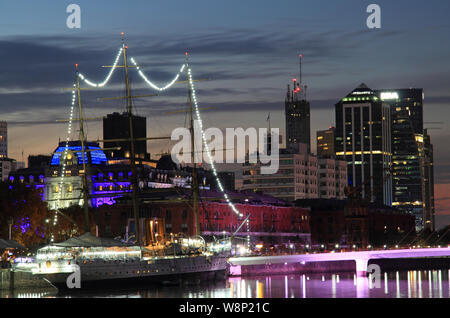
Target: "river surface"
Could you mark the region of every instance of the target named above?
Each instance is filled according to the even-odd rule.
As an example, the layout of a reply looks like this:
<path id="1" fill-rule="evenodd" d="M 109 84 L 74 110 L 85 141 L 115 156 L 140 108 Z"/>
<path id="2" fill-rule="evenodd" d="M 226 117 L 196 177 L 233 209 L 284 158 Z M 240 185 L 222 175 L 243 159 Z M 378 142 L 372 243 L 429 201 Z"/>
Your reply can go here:
<path id="1" fill-rule="evenodd" d="M 17 291 L 12 294 L 8 292 L 0 292 L 0 297 L 17 298 L 66 297 L 71 298 L 98 297 L 103 298 L 107 297 L 120 298 L 450 298 L 450 286 L 449 282 L 450 270 L 428 270 L 420 271 L 383 272 L 379 275 L 365 278 L 358 278 L 352 273 L 337 273 L 255 277 L 249 278 L 228 278 L 226 281 L 209 285 L 172 286 L 148 286 L 122 289 L 82 290 L 75 292 L 71 291 L 60 293 L 53 291 Z"/>

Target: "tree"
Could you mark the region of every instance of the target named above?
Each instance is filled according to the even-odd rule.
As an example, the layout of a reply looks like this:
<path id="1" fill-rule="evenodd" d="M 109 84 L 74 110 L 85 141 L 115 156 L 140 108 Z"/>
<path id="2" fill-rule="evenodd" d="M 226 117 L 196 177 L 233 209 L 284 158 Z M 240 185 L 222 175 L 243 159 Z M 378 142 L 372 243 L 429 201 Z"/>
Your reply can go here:
<path id="1" fill-rule="evenodd" d="M 35 246 L 45 243 L 48 232 L 48 228 L 45 221 L 50 217 L 50 212 L 47 207 L 46 203 L 42 202 L 39 192 L 33 187 L 25 185 L 19 182 L 13 183 L 0 182 L 0 237 L 7 240 L 9 229 L 8 220 L 12 218 L 13 222 L 12 227 L 12 239 L 27 247 Z"/>

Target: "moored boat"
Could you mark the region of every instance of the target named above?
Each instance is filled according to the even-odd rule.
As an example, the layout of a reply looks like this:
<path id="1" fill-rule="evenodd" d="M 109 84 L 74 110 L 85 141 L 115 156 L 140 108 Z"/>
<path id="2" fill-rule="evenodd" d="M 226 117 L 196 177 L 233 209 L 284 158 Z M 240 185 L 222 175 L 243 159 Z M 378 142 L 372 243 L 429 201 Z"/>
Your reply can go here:
<path id="1" fill-rule="evenodd" d="M 213 280 L 226 279 L 227 259 L 225 254 L 228 249 L 227 244 L 213 245 L 206 245 L 200 238 L 192 239 L 182 239 L 167 244 L 158 248 L 129 245 L 116 240 L 99 238 L 88 233 L 79 237 L 73 238 L 61 243 L 57 243 L 41 248 L 37 252 L 32 273 L 44 278 L 54 285 L 60 288 L 70 288 L 70 279 L 79 279 L 81 287 L 86 286 L 98 285 L 103 283 L 138 282 L 178 282 L 191 279 Z"/>

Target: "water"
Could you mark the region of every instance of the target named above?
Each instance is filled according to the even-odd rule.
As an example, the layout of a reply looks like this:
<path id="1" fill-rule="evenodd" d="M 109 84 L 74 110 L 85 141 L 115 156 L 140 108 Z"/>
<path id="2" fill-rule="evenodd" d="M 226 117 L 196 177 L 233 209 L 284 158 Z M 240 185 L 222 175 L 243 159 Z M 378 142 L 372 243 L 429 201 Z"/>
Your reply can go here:
<path id="1" fill-rule="evenodd" d="M 382 273 L 379 280 L 367 278 L 358 278 L 353 273 L 315 274 L 258 277 L 250 278 L 230 278 L 226 281 L 210 285 L 195 285 L 182 287 L 176 286 L 155 286 L 121 289 L 68 291 L 60 294 L 53 291 L 25 292 L 20 291 L 13 294 L 8 292 L 0 293 L 1 297 L 33 298 L 46 297 L 84 297 L 147 298 L 450 298 L 450 285 L 449 280 L 450 270 L 428 270 L 426 271 L 407 271 Z"/>

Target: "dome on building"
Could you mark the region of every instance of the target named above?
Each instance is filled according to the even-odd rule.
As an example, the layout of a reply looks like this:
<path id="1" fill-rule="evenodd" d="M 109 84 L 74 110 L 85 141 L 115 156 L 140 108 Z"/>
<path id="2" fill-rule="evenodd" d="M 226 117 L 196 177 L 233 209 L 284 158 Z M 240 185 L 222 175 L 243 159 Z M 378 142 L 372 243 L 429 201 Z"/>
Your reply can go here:
<path id="1" fill-rule="evenodd" d="M 66 150 L 66 146 L 69 153 L 73 153 L 76 157 L 78 165 L 83 165 L 83 159 L 81 143 L 80 141 L 70 141 L 67 145 L 66 142 L 60 142 L 58 147 L 53 154 L 51 161 L 51 165 L 54 166 L 60 165 L 60 159 L 62 155 Z M 107 164 L 107 159 L 105 154 L 101 148 L 98 143 L 92 142 L 87 142 L 85 146 L 89 151 L 85 154 L 86 163 L 90 162 L 89 163 L 93 165 L 102 165 Z"/>

